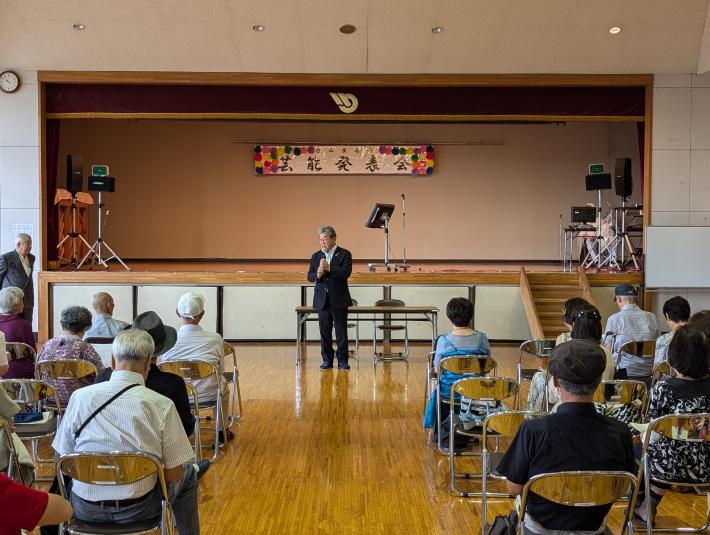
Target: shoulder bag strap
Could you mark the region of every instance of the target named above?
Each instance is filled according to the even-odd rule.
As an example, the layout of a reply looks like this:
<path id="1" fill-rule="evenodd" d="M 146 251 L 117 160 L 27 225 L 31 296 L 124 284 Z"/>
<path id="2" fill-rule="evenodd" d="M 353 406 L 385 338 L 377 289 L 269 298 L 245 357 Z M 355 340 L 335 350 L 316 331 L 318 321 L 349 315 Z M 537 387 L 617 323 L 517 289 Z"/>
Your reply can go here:
<path id="1" fill-rule="evenodd" d="M 105 402 L 90 415 L 79 428 L 74 435 L 76 440 L 78 438 L 85 427 L 106 407 L 127 391 L 135 387 L 140 386 L 139 384 L 132 384 L 121 390 Z"/>

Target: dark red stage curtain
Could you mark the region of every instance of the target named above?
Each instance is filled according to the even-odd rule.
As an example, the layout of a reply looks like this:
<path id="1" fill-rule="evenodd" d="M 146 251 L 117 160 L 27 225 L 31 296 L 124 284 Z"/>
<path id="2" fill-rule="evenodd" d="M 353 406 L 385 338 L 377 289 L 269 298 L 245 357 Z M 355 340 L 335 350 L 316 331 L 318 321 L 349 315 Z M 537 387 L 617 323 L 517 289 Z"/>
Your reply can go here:
<path id="1" fill-rule="evenodd" d="M 473 115 L 510 116 L 512 121 L 517 116 L 559 116 L 563 117 L 578 116 L 644 116 L 644 87 L 362 87 L 350 88 L 250 86 L 74 84 L 46 84 L 46 109 L 49 114 L 129 113 L 200 114 L 268 114 L 271 119 L 273 115 L 304 114 L 341 114 L 330 92 L 353 93 L 360 102 L 355 112 L 349 115 L 348 120 L 360 115 L 397 116 L 412 115 Z"/>
<path id="2" fill-rule="evenodd" d="M 45 199 L 47 218 L 47 223 L 45 241 L 47 248 L 47 261 L 57 260 L 58 256 L 57 252 L 58 234 L 58 207 L 54 205 L 54 198 L 57 186 L 60 131 L 60 120 L 50 119 L 46 121 L 45 138 L 46 158 L 45 162 L 46 166 L 46 188 L 47 194 Z"/>
<path id="3" fill-rule="evenodd" d="M 644 176 L 644 168 L 645 146 L 645 122 L 637 122 L 637 136 L 639 152 L 640 174 L 641 197 L 643 198 L 644 187 L 645 185 Z M 650 209 L 650 207 L 645 207 L 646 209 Z"/>

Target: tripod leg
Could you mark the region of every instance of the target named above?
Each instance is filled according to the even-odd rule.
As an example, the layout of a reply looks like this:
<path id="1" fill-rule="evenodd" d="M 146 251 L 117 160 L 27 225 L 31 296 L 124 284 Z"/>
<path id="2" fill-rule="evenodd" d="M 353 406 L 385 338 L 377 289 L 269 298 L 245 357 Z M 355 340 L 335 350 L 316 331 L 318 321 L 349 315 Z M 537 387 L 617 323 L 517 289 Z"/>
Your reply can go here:
<path id="1" fill-rule="evenodd" d="M 96 249 L 98 241 L 88 247 L 90 248 L 77 266 L 76 270 L 79 270 L 84 263 L 91 257 L 92 257 L 90 264 L 96 263 Z M 83 241 L 83 236 L 82 239 Z"/>
<path id="2" fill-rule="evenodd" d="M 630 255 L 633 261 L 634 265 L 637 270 L 640 270 L 640 267 L 636 251 L 627 233 L 624 236 L 626 245 L 627 245 Z"/>
<path id="3" fill-rule="evenodd" d="M 112 256 L 107 259 L 107 261 L 114 258 L 123 266 L 126 271 L 130 271 L 130 269 L 123 261 L 113 250 L 109 245 L 108 243 L 104 241 L 103 246 L 110 252 Z"/>

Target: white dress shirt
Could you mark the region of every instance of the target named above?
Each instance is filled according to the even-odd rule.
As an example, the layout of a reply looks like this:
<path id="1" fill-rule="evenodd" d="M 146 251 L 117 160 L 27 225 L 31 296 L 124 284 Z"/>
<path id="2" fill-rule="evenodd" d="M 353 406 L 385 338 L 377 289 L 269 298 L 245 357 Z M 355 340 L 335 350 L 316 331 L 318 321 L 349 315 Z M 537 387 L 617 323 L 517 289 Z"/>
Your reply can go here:
<path id="1" fill-rule="evenodd" d="M 145 387 L 143 375 L 128 371 L 114 371 L 109 381 L 78 389 L 72 395 L 52 445 L 56 452 L 61 455 L 78 452 L 106 452 L 111 451 L 152 453 L 161 459 L 166 469 L 174 468 L 194 458 L 192 447 L 186 435 L 175 406 L 171 400 Z M 72 489 L 80 498 L 91 501 L 134 499 L 145 495 L 153 489 L 158 476 L 152 475 L 133 484 L 117 486 L 88 485 L 75 480 Z M 125 392 L 100 412 L 83 430 L 76 440 L 74 434 L 94 411 L 118 392 L 131 384 L 141 385 Z"/>
<path id="2" fill-rule="evenodd" d="M 220 383 L 224 387 L 223 377 L 224 343 L 223 339 L 219 334 L 205 331 L 198 325 L 189 324 L 179 327 L 176 344 L 168 351 L 160 357 L 160 362 L 184 360 L 202 360 L 218 366 Z M 192 381 L 192 385 L 196 388 L 200 402 L 214 402 L 217 398 L 216 383 L 213 377 Z"/>

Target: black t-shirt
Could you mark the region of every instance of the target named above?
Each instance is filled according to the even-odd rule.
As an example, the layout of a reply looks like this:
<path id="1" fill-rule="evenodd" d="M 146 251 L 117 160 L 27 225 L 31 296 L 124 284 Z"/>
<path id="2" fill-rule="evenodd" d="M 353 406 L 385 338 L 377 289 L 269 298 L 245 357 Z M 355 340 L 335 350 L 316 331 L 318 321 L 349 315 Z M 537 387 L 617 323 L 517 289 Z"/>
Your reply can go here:
<path id="1" fill-rule="evenodd" d="M 535 475 L 565 471 L 588 470 L 607 470 L 635 472 L 635 466 L 631 434 L 626 425 L 614 419 L 598 414 L 592 403 L 562 403 L 555 414 L 524 422 L 496 471 L 513 483 L 523 485 Z M 600 527 L 611 506 L 574 507 L 555 504 L 533 494 L 528 494 L 527 512 L 545 528 L 553 530 L 595 530 Z"/>

